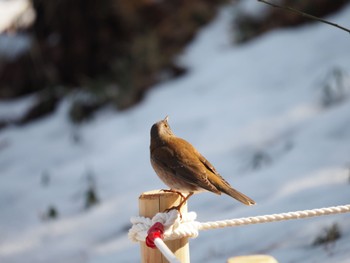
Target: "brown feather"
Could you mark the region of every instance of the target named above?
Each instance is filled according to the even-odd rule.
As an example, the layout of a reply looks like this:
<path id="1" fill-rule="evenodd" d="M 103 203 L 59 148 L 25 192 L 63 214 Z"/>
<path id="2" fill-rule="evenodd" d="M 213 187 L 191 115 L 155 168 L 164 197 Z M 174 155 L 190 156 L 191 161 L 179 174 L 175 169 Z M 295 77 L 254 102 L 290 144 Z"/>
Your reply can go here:
<path id="1" fill-rule="evenodd" d="M 232 188 L 228 182 L 219 174 L 211 163 L 202 155 L 187 141 L 174 135 L 169 126 L 166 118 L 152 126 L 151 133 L 151 143 L 150 147 L 151 157 L 151 162 L 153 167 L 160 179 L 172 189 L 190 193 L 205 190 L 218 194 L 224 193 L 247 205 L 251 205 L 256 204 L 252 199 L 240 192 Z"/>

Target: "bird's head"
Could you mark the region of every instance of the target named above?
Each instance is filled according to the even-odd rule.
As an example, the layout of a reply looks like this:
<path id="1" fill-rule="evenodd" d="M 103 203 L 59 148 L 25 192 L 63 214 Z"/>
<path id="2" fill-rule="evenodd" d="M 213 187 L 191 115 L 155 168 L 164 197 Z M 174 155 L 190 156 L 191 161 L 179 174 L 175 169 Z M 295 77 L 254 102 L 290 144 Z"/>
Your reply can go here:
<path id="1" fill-rule="evenodd" d="M 154 124 L 151 129 L 151 143 L 153 139 L 154 140 L 160 140 L 160 141 L 164 140 L 170 136 L 172 136 L 174 135 L 168 123 L 168 121 L 169 117 L 167 115 L 164 119 Z"/>

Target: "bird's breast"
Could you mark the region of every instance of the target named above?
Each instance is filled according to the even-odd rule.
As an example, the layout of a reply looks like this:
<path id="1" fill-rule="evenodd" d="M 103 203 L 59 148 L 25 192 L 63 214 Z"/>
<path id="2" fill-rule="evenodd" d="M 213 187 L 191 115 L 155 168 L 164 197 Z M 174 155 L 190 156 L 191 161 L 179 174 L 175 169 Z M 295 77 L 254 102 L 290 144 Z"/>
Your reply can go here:
<path id="1" fill-rule="evenodd" d="M 169 188 L 182 192 L 195 192 L 202 191 L 204 190 L 194 185 L 189 183 L 183 179 L 179 176 L 177 176 L 175 172 L 167 167 L 165 167 L 157 162 L 158 161 L 154 161 L 151 157 L 151 164 L 153 168 L 158 176 Z"/>

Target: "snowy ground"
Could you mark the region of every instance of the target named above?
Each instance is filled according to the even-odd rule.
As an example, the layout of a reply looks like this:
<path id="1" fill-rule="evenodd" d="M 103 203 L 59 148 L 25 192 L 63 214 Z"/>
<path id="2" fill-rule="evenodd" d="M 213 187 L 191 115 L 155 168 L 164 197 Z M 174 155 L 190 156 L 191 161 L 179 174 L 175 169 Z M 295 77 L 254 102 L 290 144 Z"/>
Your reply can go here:
<path id="1" fill-rule="evenodd" d="M 205 193 L 192 197 L 189 202 L 189 209 L 197 212 L 199 221 L 216 220 L 341 205 L 350 203 L 350 37 L 344 31 L 319 23 L 292 29 L 276 30 L 246 45 L 236 46 L 231 44 L 229 26 L 234 11 L 229 6 L 221 12 L 216 20 L 202 31 L 179 60 L 190 68 L 190 74 L 155 88 L 140 105 L 121 114 L 108 109 L 100 113 L 92 122 L 79 126 L 72 125 L 67 119 L 68 98 L 54 115 L 23 127 L 10 127 L 0 132 L 0 262 L 9 263 L 73 262 L 80 263 L 139 262 L 139 245 L 132 243 L 127 239 L 130 217 L 138 214 L 137 199 L 141 192 L 164 187 L 151 168 L 149 161 L 149 131 L 152 124 L 169 114 L 173 132 L 194 144 L 216 167 L 219 172 L 235 187 L 257 201 L 255 207 L 246 207 L 228 197 Z M 280 262 L 350 262 L 350 213 L 326 217 L 202 232 L 198 238 L 190 241 L 191 262 L 222 262 L 234 255 L 263 253 L 272 255 Z M 314 247 L 310 244 L 334 222 L 340 227 L 341 237 L 334 245 Z M 16 102 L 0 104 L 0 115 L 19 114 L 33 101 L 31 97 Z M 84 198 L 88 185 L 94 183 L 101 204 L 84 211 Z M 338 14 L 327 19 L 350 28 L 350 5 Z M 55 207 L 59 214 L 56 220 L 44 220 L 49 206 Z"/>

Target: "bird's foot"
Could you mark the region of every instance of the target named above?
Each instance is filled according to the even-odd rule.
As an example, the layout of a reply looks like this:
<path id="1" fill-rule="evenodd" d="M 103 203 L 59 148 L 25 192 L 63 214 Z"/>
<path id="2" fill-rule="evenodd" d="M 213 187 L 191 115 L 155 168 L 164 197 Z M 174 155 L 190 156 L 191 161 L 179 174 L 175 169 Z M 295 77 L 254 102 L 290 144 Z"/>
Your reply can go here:
<path id="1" fill-rule="evenodd" d="M 161 191 L 166 192 L 175 193 L 181 196 L 183 201 L 185 199 L 187 198 L 182 194 L 184 193 L 182 193 L 179 191 L 178 191 L 171 189 L 161 189 Z"/>
<path id="2" fill-rule="evenodd" d="M 180 205 L 176 206 L 173 206 L 169 208 L 164 210 L 164 213 L 168 213 L 169 212 L 172 210 L 177 210 L 180 216 L 180 219 L 182 219 L 182 217 L 181 208 L 183 204 L 181 202 Z"/>
<path id="3" fill-rule="evenodd" d="M 173 206 L 164 210 L 164 213 L 167 213 L 171 211 L 172 210 L 177 210 L 180 214 L 180 209 L 181 209 L 180 205 L 176 206 Z"/>
<path id="4" fill-rule="evenodd" d="M 189 197 L 193 195 L 193 192 L 190 192 L 185 198 L 182 194 L 182 193 L 175 191 L 176 192 L 180 194 L 183 198 L 183 199 L 180 203 L 179 205 L 170 207 L 170 208 L 164 210 L 165 214 L 166 213 L 170 211 L 175 209 L 179 212 L 180 216 L 180 219 L 182 219 L 181 209 L 182 207 L 186 202 L 189 198 Z M 172 190 L 168 190 L 168 191 L 173 192 Z"/>

